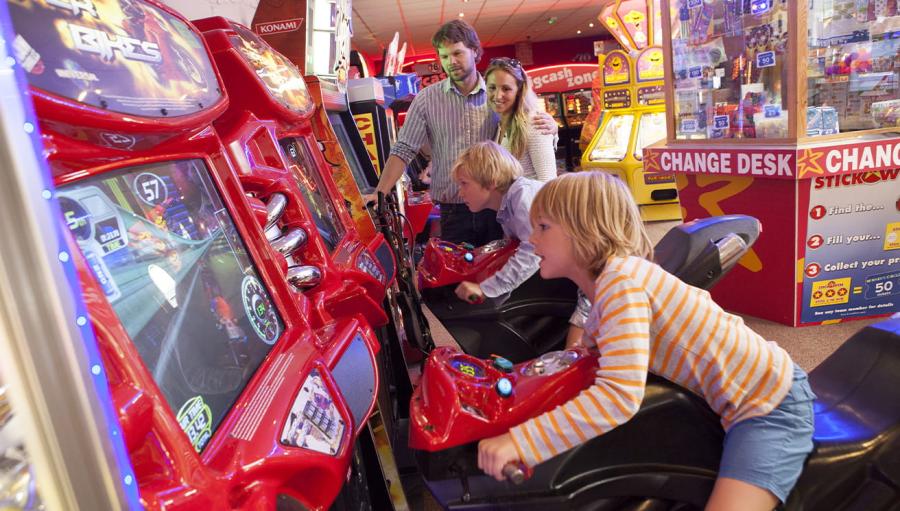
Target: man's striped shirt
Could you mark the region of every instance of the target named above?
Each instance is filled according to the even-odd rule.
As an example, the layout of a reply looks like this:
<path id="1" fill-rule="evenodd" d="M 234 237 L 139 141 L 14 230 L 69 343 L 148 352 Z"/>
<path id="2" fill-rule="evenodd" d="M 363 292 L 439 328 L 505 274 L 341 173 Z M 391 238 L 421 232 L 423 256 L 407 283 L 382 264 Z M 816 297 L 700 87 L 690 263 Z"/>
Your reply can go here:
<path id="1" fill-rule="evenodd" d="M 643 398 L 648 370 L 700 395 L 720 417 L 725 430 L 738 421 L 767 414 L 781 402 L 792 384 L 793 363 L 787 353 L 774 342 L 768 342 L 744 324 L 742 318 L 725 312 L 712 300 L 708 292 L 687 285 L 655 264 L 638 257 L 612 257 L 596 280 L 595 296 L 585 332 L 595 343 L 600 353 L 595 383 L 568 402 L 510 430 L 522 461 L 531 466 L 626 422 L 637 412 Z"/>
<path id="2" fill-rule="evenodd" d="M 391 149 L 391 154 L 409 163 L 425 143 L 429 143 L 432 149 L 431 197 L 438 202 L 461 203 L 457 186 L 450 177 L 452 166 L 460 153 L 475 143 L 493 139 L 498 130 L 499 122 L 498 116 L 489 108 L 484 79 L 479 74 L 477 86 L 466 96 L 461 95 L 449 78 L 423 89 L 412 101 L 404 123 L 400 130 L 397 141 Z"/>

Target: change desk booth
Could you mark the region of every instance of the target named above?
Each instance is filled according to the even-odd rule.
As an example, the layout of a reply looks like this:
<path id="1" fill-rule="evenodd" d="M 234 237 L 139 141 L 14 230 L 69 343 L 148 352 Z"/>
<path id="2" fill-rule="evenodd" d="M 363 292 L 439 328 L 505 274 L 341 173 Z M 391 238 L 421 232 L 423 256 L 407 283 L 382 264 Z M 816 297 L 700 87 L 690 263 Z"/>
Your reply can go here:
<path id="1" fill-rule="evenodd" d="M 795 326 L 828 323 L 890 314 L 900 310 L 900 90 L 900 39 L 894 38 L 900 25 L 900 12 L 894 2 L 753 0 L 749 2 L 676 0 L 662 3 L 666 69 L 667 139 L 643 151 L 645 171 L 675 173 L 685 220 L 731 213 L 745 213 L 759 218 L 764 232 L 749 254 L 713 294 L 722 305 L 732 310 Z"/>

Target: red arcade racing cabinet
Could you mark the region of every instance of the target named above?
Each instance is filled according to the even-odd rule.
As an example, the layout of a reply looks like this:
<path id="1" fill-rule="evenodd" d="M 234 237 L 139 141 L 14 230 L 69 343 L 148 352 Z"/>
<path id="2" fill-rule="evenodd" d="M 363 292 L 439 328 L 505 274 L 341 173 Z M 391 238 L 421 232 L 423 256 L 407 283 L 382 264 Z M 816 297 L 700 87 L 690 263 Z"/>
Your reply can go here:
<path id="1" fill-rule="evenodd" d="M 149 509 L 288 509 L 328 507 L 346 479 L 355 438 L 373 408 L 379 377 L 374 363 L 377 346 L 372 330 L 356 316 L 323 323 L 310 300 L 288 283 L 287 261 L 264 237 L 265 210 L 249 201 L 212 124 L 229 106 L 202 39 L 184 19 L 157 3 L 126 0 L 42 1 L 9 4 L 16 31 L 15 50 L 27 73 L 59 199 L 79 273 L 143 503 Z"/>
<path id="2" fill-rule="evenodd" d="M 313 264 L 320 270 L 321 279 L 296 283 L 304 289 L 324 319 L 361 314 L 375 327 L 386 325 L 388 318 L 382 306 L 387 286 L 393 281 L 396 266 L 389 245 L 379 233 L 364 242 L 357 231 L 346 205 L 331 176 L 331 170 L 312 132 L 311 118 L 316 107 L 298 70 L 264 41 L 246 28 L 222 18 L 208 18 L 195 22 L 209 46 L 230 97 L 229 109 L 214 123 L 233 158 L 245 192 L 266 204 L 270 211 L 284 201 L 282 219 L 273 221 L 266 231 L 267 236 L 281 251 L 292 266 Z"/>

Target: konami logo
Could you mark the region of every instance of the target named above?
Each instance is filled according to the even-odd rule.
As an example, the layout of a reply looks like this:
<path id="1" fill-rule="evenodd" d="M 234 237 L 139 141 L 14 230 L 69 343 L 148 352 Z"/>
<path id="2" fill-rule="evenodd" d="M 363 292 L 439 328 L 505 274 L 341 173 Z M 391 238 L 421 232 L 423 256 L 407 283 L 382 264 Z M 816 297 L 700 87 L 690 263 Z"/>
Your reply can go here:
<path id="1" fill-rule="evenodd" d="M 291 32 L 299 30 L 305 18 L 297 18 L 295 19 L 290 19 L 256 24 L 254 30 L 257 34 L 264 35 Z"/>

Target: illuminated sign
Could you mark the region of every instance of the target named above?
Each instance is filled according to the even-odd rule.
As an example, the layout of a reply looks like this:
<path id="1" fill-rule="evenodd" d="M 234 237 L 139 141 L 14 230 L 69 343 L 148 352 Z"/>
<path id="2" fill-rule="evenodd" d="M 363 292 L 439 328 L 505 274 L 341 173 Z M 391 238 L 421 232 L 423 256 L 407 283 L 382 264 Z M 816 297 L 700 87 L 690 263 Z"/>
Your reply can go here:
<path id="1" fill-rule="evenodd" d="M 299 30 L 305 18 L 294 18 L 296 19 L 291 19 L 262 23 L 256 24 L 253 29 L 257 34 L 264 35 L 293 32 Z"/>
<path id="2" fill-rule="evenodd" d="M 368 113 L 361 113 L 353 116 L 359 132 L 366 147 L 367 152 L 377 173 L 380 177 L 381 171 L 378 155 L 378 149 L 375 136 L 375 128 L 372 114 Z"/>
<path id="3" fill-rule="evenodd" d="M 534 91 L 539 94 L 543 93 L 560 92 L 591 87 L 592 82 L 598 73 L 598 66 L 590 64 L 564 64 L 532 69 L 525 72 L 532 78 Z"/>

